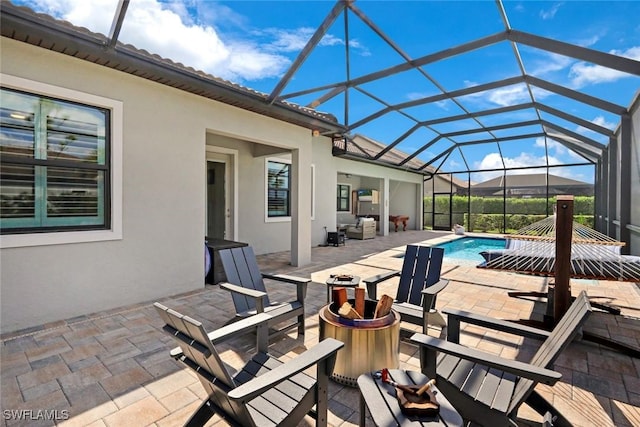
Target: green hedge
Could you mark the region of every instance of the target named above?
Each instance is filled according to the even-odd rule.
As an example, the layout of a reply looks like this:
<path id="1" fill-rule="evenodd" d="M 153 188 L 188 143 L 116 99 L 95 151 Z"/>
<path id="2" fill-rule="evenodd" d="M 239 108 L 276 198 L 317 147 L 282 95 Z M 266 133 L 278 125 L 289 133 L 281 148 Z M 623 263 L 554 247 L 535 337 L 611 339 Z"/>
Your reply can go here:
<path id="1" fill-rule="evenodd" d="M 471 205 L 471 215 L 469 215 L 469 197 L 454 195 L 451 200 L 452 223 L 463 224 L 468 231 L 497 232 L 513 232 L 523 227 L 543 219 L 547 216 L 547 205 L 549 214 L 552 214 L 556 203 L 555 199 L 535 198 L 506 198 L 506 231 L 504 230 L 503 197 L 484 197 L 474 196 L 470 197 Z M 574 220 L 586 226 L 593 228 L 594 196 L 574 196 Z M 424 199 L 425 219 L 425 228 L 432 228 L 432 197 L 426 195 Z M 437 201 L 436 212 L 446 212 L 448 207 L 447 201 L 440 198 Z"/>

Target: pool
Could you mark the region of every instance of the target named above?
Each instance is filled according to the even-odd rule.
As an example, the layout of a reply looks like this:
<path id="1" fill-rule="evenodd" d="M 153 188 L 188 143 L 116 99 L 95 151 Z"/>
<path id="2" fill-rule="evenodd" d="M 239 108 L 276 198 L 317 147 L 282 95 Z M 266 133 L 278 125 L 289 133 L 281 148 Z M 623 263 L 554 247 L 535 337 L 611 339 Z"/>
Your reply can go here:
<path id="1" fill-rule="evenodd" d="M 456 262 L 464 262 L 477 264 L 484 262 L 484 258 L 479 254 L 482 251 L 500 249 L 504 249 L 506 240 L 501 238 L 468 237 L 464 237 L 452 241 L 436 245 L 434 247 L 441 247 L 445 249 L 445 261 L 448 260 Z"/>

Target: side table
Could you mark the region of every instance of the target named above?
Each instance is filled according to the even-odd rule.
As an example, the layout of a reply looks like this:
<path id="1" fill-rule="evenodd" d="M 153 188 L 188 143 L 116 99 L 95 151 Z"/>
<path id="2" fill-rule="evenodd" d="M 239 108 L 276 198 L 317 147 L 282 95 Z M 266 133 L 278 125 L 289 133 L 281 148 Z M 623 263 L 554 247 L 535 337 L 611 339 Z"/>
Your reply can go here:
<path id="1" fill-rule="evenodd" d="M 393 386 L 373 377 L 370 372 L 359 376 L 357 382 L 360 392 L 360 426 L 365 427 L 365 405 L 369 410 L 373 421 L 376 426 L 419 426 L 423 427 L 430 426 L 463 426 L 463 419 L 442 393 L 437 393 L 437 400 L 440 405 L 439 415 L 435 417 L 410 417 L 402 414 Z M 389 369 L 390 378 L 399 384 L 425 384 L 429 379 L 420 372 L 395 369 Z M 432 388 L 435 392 L 438 387 Z"/>
<path id="2" fill-rule="evenodd" d="M 338 276 L 333 277 L 329 277 L 326 281 L 327 289 L 327 304 L 331 303 L 331 292 L 334 287 L 339 287 L 354 288 L 358 286 L 360 282 L 360 276 L 351 276 L 351 280 L 339 280 Z"/>

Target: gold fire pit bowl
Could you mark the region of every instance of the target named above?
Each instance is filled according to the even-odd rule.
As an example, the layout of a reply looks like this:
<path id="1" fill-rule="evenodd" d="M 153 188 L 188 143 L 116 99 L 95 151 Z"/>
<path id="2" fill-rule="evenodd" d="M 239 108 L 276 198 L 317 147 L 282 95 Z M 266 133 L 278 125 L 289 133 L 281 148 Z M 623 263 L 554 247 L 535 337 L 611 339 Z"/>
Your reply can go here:
<path id="1" fill-rule="evenodd" d="M 379 370 L 385 368 L 394 369 L 399 367 L 400 316 L 394 309 L 387 315 L 377 319 L 367 319 L 375 310 L 376 302 L 371 300 L 365 300 L 365 319 L 348 319 L 340 317 L 337 313 L 338 309 L 337 304 L 332 304 L 322 307 L 319 312 L 320 340 L 330 337 L 344 342 L 344 346 L 337 354 L 335 366 L 331 378 L 337 382 L 352 387 L 357 387 L 357 379 L 361 374 Z M 353 300 L 348 301 L 353 304 Z"/>

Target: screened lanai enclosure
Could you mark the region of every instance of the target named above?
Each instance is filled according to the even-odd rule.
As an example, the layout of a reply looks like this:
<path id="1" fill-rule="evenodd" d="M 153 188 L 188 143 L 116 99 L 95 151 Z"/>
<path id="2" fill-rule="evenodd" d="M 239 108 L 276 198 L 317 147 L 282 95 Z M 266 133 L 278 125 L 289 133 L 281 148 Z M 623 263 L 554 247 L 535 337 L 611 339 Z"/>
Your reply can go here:
<path id="1" fill-rule="evenodd" d="M 494 3 L 427 3 L 423 6 L 430 25 L 418 25 L 412 19 L 396 28 L 380 16 L 383 10 L 368 3 L 338 2 L 270 95 L 270 99 L 282 98 L 333 112 L 345 126 L 345 133 L 334 136 L 334 154 L 424 173 L 424 227 L 447 230 L 457 223 L 472 231 L 512 232 L 552 214 L 557 194 L 576 195 L 576 219 L 583 224 L 628 240 L 631 227 L 631 182 L 638 182 L 638 143 L 633 140 L 632 111 L 637 111 L 640 65 L 637 53 L 607 52 L 529 32 L 527 20 L 516 5 L 498 1 Z M 304 67 L 330 27 L 341 17 L 345 47 L 344 58 L 333 57 L 330 67 L 344 66 L 340 79 L 327 72 L 325 84 L 303 89 L 293 76 Z M 395 55 L 396 62 L 366 70 L 358 51 L 358 34 L 363 31 L 374 32 Z M 477 21 L 475 40 L 460 40 L 455 28 L 462 14 L 475 14 L 484 18 Z M 359 146 L 352 136 L 360 132 L 382 140 L 386 146 L 377 153 Z M 405 47 L 395 41 L 399 31 L 410 32 L 419 42 Z M 590 85 L 584 82 L 599 73 L 620 77 Z M 606 89 L 606 81 L 623 81 L 627 89 Z M 433 23 L 433 17 L 448 21 L 447 30 Z M 404 155 L 400 161 L 388 161 L 388 152 Z M 572 64 L 569 76 L 559 71 Z M 495 68 L 500 68 L 500 79 L 495 80 Z M 388 87 L 404 89 L 389 94 Z M 592 77 L 579 75 L 581 69 Z"/>
<path id="2" fill-rule="evenodd" d="M 338 1 L 270 95 L 269 100 L 284 99 L 332 112 L 345 127 L 344 133 L 334 136 L 334 155 L 370 162 L 377 162 L 424 174 L 424 228 L 450 230 L 457 223 L 472 231 L 512 232 L 551 215 L 557 194 L 576 195 L 575 220 L 626 242 L 639 230 L 631 221 L 633 195 L 631 183 L 640 184 L 638 128 L 638 89 L 640 85 L 640 49 L 599 51 L 595 42 L 556 39 L 548 36 L 559 33 L 554 25 L 579 29 L 589 27 L 578 15 L 565 16 L 566 20 L 550 22 L 541 36 L 529 30 L 531 22 L 522 4 L 500 2 L 424 2 L 424 17 L 430 24 L 421 25 L 420 18 L 401 15 L 402 22 L 389 23 L 388 5 Z M 373 63 L 362 58 L 358 41 L 362 32 L 374 32 L 383 42 L 383 48 L 392 53 L 390 63 Z M 343 55 L 322 64 L 313 61 L 315 51 L 323 42 L 330 28 L 340 31 L 345 41 Z M 308 66 L 320 66 L 336 71 L 324 73 L 321 84 L 295 81 L 295 75 Z M 462 39 L 459 29 L 465 15 L 476 15 L 475 39 Z M 358 145 L 353 136 L 361 133 L 382 141 L 385 147 L 376 152 Z M 397 39 L 407 40 L 407 31 L 412 41 L 402 45 Z M 392 162 L 390 151 L 402 158 Z M 635 212 L 636 223 L 640 218 L 640 212 Z"/>
<path id="3" fill-rule="evenodd" d="M 146 20 L 148 38 L 134 30 L 145 12 L 141 3 L 119 0 L 89 20 L 78 15 L 56 16 L 56 10 L 39 10 L 38 2 L 15 1 L 105 35 L 104 51 L 126 52 L 130 44 L 202 72 L 201 80 L 220 86 L 222 79 L 234 90 L 250 89 L 255 94 L 254 111 L 264 111 L 274 105 L 300 108 L 319 117 L 315 134 L 332 138 L 334 156 L 382 165 L 424 175 L 424 228 L 447 229 L 458 223 L 470 231 L 512 232 L 551 215 L 556 195 L 574 195 L 576 221 L 628 244 L 623 251 L 640 252 L 640 118 L 638 92 L 640 85 L 640 34 L 636 2 L 589 2 L 591 13 L 581 13 L 586 3 L 508 2 L 401 2 L 340 1 L 336 2 L 234 2 L 235 10 L 280 7 L 283 22 L 273 23 L 272 42 L 259 51 L 244 47 L 226 52 L 230 67 L 209 59 L 206 52 L 225 41 L 210 38 L 212 46 L 189 46 L 188 34 L 163 35 L 162 18 Z M 219 28 L 234 20 L 211 2 L 172 1 L 158 3 L 187 22 L 198 22 L 205 28 Z M 271 74 L 258 77 L 232 64 L 250 54 L 253 62 L 282 59 Z M 379 150 L 357 144 L 358 134 L 379 142 Z M 302 28 L 295 35 L 274 28 Z M 203 88 L 176 87 L 205 94 Z M 144 69 L 123 71 L 145 76 Z"/>

